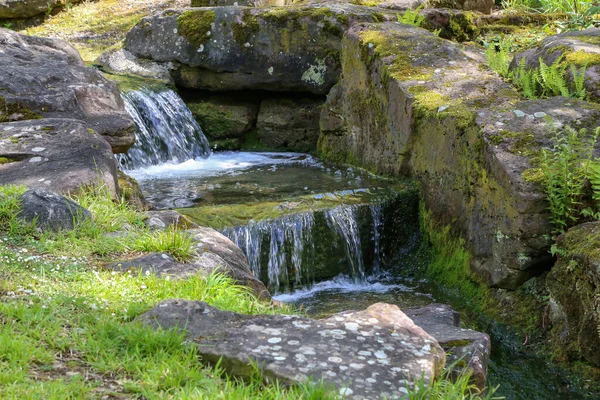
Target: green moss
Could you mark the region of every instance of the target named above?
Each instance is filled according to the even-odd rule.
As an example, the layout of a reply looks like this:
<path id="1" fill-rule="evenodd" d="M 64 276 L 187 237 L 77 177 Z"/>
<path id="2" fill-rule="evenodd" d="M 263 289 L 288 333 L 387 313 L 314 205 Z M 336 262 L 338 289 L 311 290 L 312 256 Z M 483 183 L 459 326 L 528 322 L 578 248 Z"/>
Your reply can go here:
<path id="1" fill-rule="evenodd" d="M 414 96 L 415 100 L 414 110 L 416 115 L 420 117 L 434 117 L 440 119 L 450 116 L 456 119 L 458 128 L 465 128 L 473 124 L 475 120 L 475 113 L 462 103 L 461 99 L 453 99 L 432 90 L 422 85 L 410 87 L 409 92 Z"/>
<path id="2" fill-rule="evenodd" d="M 443 343 L 443 346 L 446 347 L 461 347 L 466 346 L 472 343 L 472 340 L 465 339 L 463 340 L 455 340 Z"/>
<path id="3" fill-rule="evenodd" d="M 323 24 L 324 22 L 323 31 L 328 33 L 334 36 L 342 38 L 341 37 L 343 36 L 343 32 L 341 28 L 335 24 L 330 22 L 329 20 L 325 20 L 324 19 Z"/>
<path id="4" fill-rule="evenodd" d="M 0 157 L 0 165 L 12 163 L 16 161 L 10 158 L 4 157 Z"/>
<path id="5" fill-rule="evenodd" d="M 346 26 L 349 25 L 349 19 L 348 15 L 344 14 L 337 14 L 335 17 L 337 21 L 341 24 Z"/>
<path id="6" fill-rule="evenodd" d="M 577 66 L 581 66 L 600 65 L 600 54 L 596 53 L 591 53 L 581 50 L 579 51 L 566 53 L 564 61 L 568 64 L 572 64 Z"/>
<path id="7" fill-rule="evenodd" d="M 384 14 L 379 12 L 373 12 L 372 11 L 371 16 L 374 22 L 384 22 L 386 19 Z"/>
<path id="8" fill-rule="evenodd" d="M 419 66 L 413 66 L 410 59 L 404 53 L 404 49 L 400 46 L 412 46 L 410 43 L 388 37 L 382 31 L 369 30 L 360 33 L 361 40 L 367 47 L 370 43 L 373 47 L 375 56 L 382 58 L 390 56 L 394 56 L 393 62 L 385 67 L 385 72 L 388 76 L 400 81 L 415 80 L 429 80 L 432 76 L 431 68 Z"/>
<path id="9" fill-rule="evenodd" d="M 191 7 L 207 7 L 211 6 L 210 1 L 211 0 L 191 0 Z"/>
<path id="10" fill-rule="evenodd" d="M 248 42 L 250 35 L 255 34 L 259 31 L 260 25 L 257 17 L 250 12 L 252 11 L 247 11 L 242 15 L 241 19 L 241 23 L 234 22 L 231 27 L 232 29 L 233 36 L 237 43 L 242 45 Z"/>
<path id="11" fill-rule="evenodd" d="M 40 119 L 43 117 L 41 115 L 21 105 L 12 103 L 7 103 L 4 97 L 0 96 L 0 123 L 11 121 L 15 121 L 36 119 Z"/>
<path id="12" fill-rule="evenodd" d="M 524 170 L 521 176 L 526 182 L 539 183 L 543 182 L 544 178 L 544 174 L 542 169 L 540 168 L 531 168 Z"/>
<path id="13" fill-rule="evenodd" d="M 182 13 L 178 18 L 178 31 L 180 35 L 188 40 L 192 44 L 199 47 L 205 43 L 210 38 L 211 26 L 215 19 L 215 12 L 212 10 L 189 10 Z"/>
<path id="14" fill-rule="evenodd" d="M 448 29 L 450 37 L 449 38 L 459 42 L 470 41 L 480 35 L 480 31 L 475 22 L 477 18 L 477 14 L 473 12 L 465 12 L 461 13 L 453 14 L 450 18 Z"/>

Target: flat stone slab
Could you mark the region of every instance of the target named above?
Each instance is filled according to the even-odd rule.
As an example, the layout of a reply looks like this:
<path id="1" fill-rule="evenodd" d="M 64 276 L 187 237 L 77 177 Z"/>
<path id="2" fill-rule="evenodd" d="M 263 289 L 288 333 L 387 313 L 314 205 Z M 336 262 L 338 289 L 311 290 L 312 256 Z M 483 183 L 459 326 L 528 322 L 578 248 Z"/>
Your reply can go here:
<path id="1" fill-rule="evenodd" d="M 116 262 L 107 266 L 106 268 L 120 272 L 126 272 L 134 274 L 142 273 L 143 274 L 154 274 L 159 277 L 173 277 L 179 279 L 189 278 L 198 274 L 202 276 L 206 276 L 210 273 L 197 264 L 187 264 L 178 262 L 169 253 L 151 253 L 146 255 L 129 260 Z"/>
<path id="2" fill-rule="evenodd" d="M 187 339 L 197 344 L 199 353 L 203 360 L 213 363 L 220 361 L 228 373 L 239 376 L 250 376 L 254 362 L 267 378 L 292 383 L 305 383 L 310 379 L 332 385 L 347 399 L 398 399 L 407 393 L 407 387 L 422 376 L 428 382 L 440 375 L 445 362 L 446 354 L 435 339 L 419 327 L 396 306 L 382 303 L 374 304 L 365 310 L 341 313 L 326 319 L 318 320 L 286 315 L 245 315 L 219 310 L 203 302 L 175 299 L 163 301 L 139 318 L 142 322 L 157 328 L 177 328 L 185 330 Z"/>

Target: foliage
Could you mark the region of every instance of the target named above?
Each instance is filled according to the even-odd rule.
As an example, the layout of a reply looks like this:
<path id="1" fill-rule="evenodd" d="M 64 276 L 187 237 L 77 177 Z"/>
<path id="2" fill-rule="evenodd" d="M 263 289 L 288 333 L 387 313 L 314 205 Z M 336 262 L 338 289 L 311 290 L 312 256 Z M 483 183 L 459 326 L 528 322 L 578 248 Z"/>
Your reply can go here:
<path id="1" fill-rule="evenodd" d="M 582 66 L 579 70 L 572 64 L 567 66 L 560 57 L 550 65 L 546 65 L 540 56 L 538 69 L 527 68 L 525 58 L 522 58 L 517 67 L 508 76 L 516 87 L 520 89 L 524 96 L 529 99 L 544 98 L 555 96 L 561 96 L 581 99 L 583 100 L 587 94 L 584 86 L 586 66 Z M 567 68 L 570 68 L 573 83 L 570 86 L 567 81 Z"/>
<path id="2" fill-rule="evenodd" d="M 557 132 L 552 150 L 543 150 L 540 167 L 543 173 L 543 182 L 549 205 L 550 221 L 554 229 L 554 233 L 561 233 L 578 222 L 581 218 L 582 202 L 585 181 L 587 177 L 593 149 L 600 132 L 600 128 L 596 128 L 592 135 L 588 135 L 586 129 L 576 130 L 567 126 L 562 134 Z"/>
<path id="3" fill-rule="evenodd" d="M 507 78 L 509 75 L 509 67 L 511 59 L 510 55 L 511 45 L 508 40 L 500 40 L 497 42 L 489 43 L 485 49 L 485 55 L 489 65 L 496 72 L 503 77 Z"/>
<path id="4" fill-rule="evenodd" d="M 591 0 L 502 0 L 502 7 L 506 10 L 522 11 L 544 13 L 563 13 L 575 15 L 585 15 L 592 7 L 595 1 Z"/>
<path id="5" fill-rule="evenodd" d="M 425 17 L 419 14 L 419 12 L 423 7 L 422 5 L 413 10 L 408 8 L 402 15 L 398 14 L 397 17 L 398 22 L 418 27 L 420 27 L 424 21 Z"/>

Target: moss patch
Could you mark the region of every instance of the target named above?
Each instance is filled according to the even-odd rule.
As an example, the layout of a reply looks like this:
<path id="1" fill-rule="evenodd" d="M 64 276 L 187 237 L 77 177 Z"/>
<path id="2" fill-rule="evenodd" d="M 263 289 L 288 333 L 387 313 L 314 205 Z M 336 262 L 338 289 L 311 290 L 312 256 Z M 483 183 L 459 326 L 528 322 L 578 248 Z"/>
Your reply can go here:
<path id="1" fill-rule="evenodd" d="M 180 35 L 188 40 L 192 44 L 199 47 L 205 43 L 210 38 L 212 29 L 211 26 L 215 19 L 215 12 L 212 10 L 189 10 L 182 13 L 177 19 L 178 25 L 178 31 Z"/>
<path id="2" fill-rule="evenodd" d="M 21 105 L 17 104 L 11 104 L 7 103 L 4 97 L 0 96 L 0 123 L 11 121 L 15 121 L 36 119 L 40 119 L 43 117 L 41 115 Z"/>
<path id="3" fill-rule="evenodd" d="M 10 158 L 4 157 L 0 157 L 0 165 L 2 165 L 12 163 L 16 161 Z"/>
<path id="4" fill-rule="evenodd" d="M 241 19 L 241 23 L 234 22 L 231 27 L 234 39 L 238 44 L 243 45 L 248 41 L 250 35 L 255 34 L 259 31 L 260 27 L 259 23 L 258 18 L 249 11 L 247 11 L 242 15 Z"/>

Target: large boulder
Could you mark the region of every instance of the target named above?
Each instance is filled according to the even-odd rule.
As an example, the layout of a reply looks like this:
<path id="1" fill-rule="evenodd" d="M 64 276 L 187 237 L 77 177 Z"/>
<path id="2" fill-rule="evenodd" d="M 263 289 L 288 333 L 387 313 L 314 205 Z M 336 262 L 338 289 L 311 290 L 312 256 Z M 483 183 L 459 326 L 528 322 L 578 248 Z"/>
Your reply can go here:
<path id="1" fill-rule="evenodd" d="M 169 253 L 151 253 L 129 260 L 119 261 L 108 265 L 106 268 L 114 271 L 131 273 L 135 275 L 140 274 L 153 274 L 159 277 L 167 277 L 177 279 L 186 279 L 198 275 L 202 277 L 207 277 L 211 271 L 204 268 L 200 265 L 196 264 L 182 263 L 177 261 Z"/>
<path id="2" fill-rule="evenodd" d="M 600 365 L 600 222 L 593 222 L 576 226 L 558 238 L 557 243 L 559 250 L 558 261 L 547 276 L 546 283 L 550 298 L 553 339 L 557 348 L 561 349 L 563 355 L 573 360 L 584 359 L 599 367 Z"/>
<path id="3" fill-rule="evenodd" d="M 338 79 L 340 71 L 339 55 L 341 38 L 348 25 L 357 21 L 371 21 L 396 18 L 395 14 L 384 14 L 365 7 L 341 4 L 334 4 L 330 6 L 297 6 L 264 8 L 228 7 L 197 8 L 168 10 L 143 19 L 128 34 L 125 41 L 125 49 L 138 57 L 164 63 L 177 62 L 181 65 L 171 72 L 177 85 L 196 89 L 219 90 L 265 89 L 272 91 L 301 91 L 325 95 Z"/>
<path id="4" fill-rule="evenodd" d="M 595 127 L 600 116 L 600 107 L 595 104 L 563 98 L 529 101 L 522 101 L 516 90 L 483 65 L 484 58 L 478 50 L 443 40 L 424 30 L 399 24 L 355 24 L 344 37 L 342 48 L 342 79 L 329 94 L 321 116 L 320 154 L 331 160 L 356 164 L 382 173 L 411 176 L 421 180 L 425 205 L 438 226 L 451 226 L 454 233 L 461 236 L 470 255 L 471 270 L 479 280 L 491 286 L 513 289 L 552 263 L 548 252 L 551 242 L 547 206 L 542 188 L 534 181 L 535 160 L 543 147 L 547 147 L 556 130 L 564 126 Z"/>
<path id="5" fill-rule="evenodd" d="M 171 86 L 173 82 L 170 73 L 172 65 L 166 64 L 161 64 L 148 60 L 140 59 L 134 56 L 125 49 L 111 49 L 100 55 L 94 63 L 100 66 L 105 70 L 114 73 L 138 76 L 144 78 L 149 78 Z"/>
<path id="6" fill-rule="evenodd" d="M 71 230 L 85 221 L 91 219 L 91 213 L 87 210 L 74 202 L 56 193 L 42 189 L 30 189 L 20 197 L 21 209 L 18 216 L 28 223 L 35 223 L 35 227 L 42 231 L 52 231 Z"/>
<path id="7" fill-rule="evenodd" d="M 208 362 L 217 363 L 231 374 L 244 377 L 251 376 L 255 364 L 266 378 L 293 383 L 317 382 L 321 380 L 326 384 L 335 386 L 337 392 L 349 399 L 370 399 L 399 398 L 405 395 L 416 379 L 423 377 L 426 384 L 440 375 L 445 362 L 445 354 L 434 338 L 417 326 L 396 306 L 381 303 L 375 304 L 363 311 L 347 312 L 322 320 L 314 320 L 290 315 L 262 315 L 252 316 L 219 310 L 204 303 L 184 300 L 165 300 L 139 318 L 143 323 L 166 329 L 175 328 L 185 331 L 186 337 L 197 346 L 199 355 Z"/>
<path id="8" fill-rule="evenodd" d="M 0 114 L 0 122 L 38 118 L 42 117 L 79 119 L 85 121 L 90 129 L 104 136 L 111 145 L 114 152 L 125 152 L 134 142 L 133 122 L 126 112 L 116 84 L 108 80 L 98 71 L 85 67 L 81 58 L 75 49 L 63 40 L 26 36 L 0 27 Z"/>
<path id="9" fill-rule="evenodd" d="M 257 278 L 253 274 L 249 266 L 245 254 L 232 241 L 222 234 L 211 228 L 202 227 L 185 231 L 190 235 L 194 243 L 193 248 L 195 254 L 190 263 L 199 264 L 209 272 L 216 269 L 220 272 L 230 277 L 238 284 L 249 287 L 258 298 L 269 299 L 270 295 L 264 284 Z"/>
<path id="10" fill-rule="evenodd" d="M 32 17 L 41 14 L 46 13 L 56 7 L 64 7 L 67 3 L 72 4 L 80 2 L 80 0 L 0 0 L 0 19 L 20 19 Z"/>
<path id="11" fill-rule="evenodd" d="M 91 130 L 83 121 L 67 119 L 41 119 L 4 123 L 0 123 L 0 184 L 21 184 L 30 188 L 44 188 L 62 193 L 74 192 L 84 186 L 104 185 L 115 198 L 118 194 L 116 165 L 110 146 L 104 138 Z"/>
<path id="12" fill-rule="evenodd" d="M 566 70 L 568 82 L 572 82 L 573 78 L 570 66 L 574 65 L 579 73 L 585 66 L 585 87 L 593 99 L 600 100 L 600 27 L 578 31 L 571 31 L 545 38 L 539 45 L 517 54 L 513 59 L 510 65 L 510 70 L 514 71 L 522 62 L 527 69 L 536 69 L 540 67 L 539 59 L 543 60 L 544 64 L 551 65 L 560 58 L 560 62 Z"/>
<path id="13" fill-rule="evenodd" d="M 257 136 L 260 143 L 268 147 L 300 152 L 315 152 L 320 132 L 319 125 L 320 112 L 324 101 L 320 99 L 308 98 L 280 98 L 263 100 L 261 103 L 256 126 Z"/>

